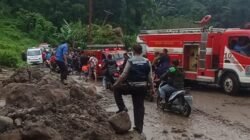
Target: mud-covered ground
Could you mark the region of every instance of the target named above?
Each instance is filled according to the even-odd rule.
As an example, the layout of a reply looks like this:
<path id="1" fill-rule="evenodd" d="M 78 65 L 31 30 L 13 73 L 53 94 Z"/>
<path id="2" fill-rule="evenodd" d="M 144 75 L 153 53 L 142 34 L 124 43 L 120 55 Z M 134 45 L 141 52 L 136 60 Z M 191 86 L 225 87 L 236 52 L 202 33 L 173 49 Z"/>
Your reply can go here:
<path id="1" fill-rule="evenodd" d="M 191 91 L 194 99 L 193 111 L 191 116 L 187 118 L 171 113 L 167 112 L 163 112 L 157 109 L 156 104 L 151 102 L 145 102 L 145 107 L 146 109 L 144 131 L 146 135 L 148 140 L 191 140 L 195 139 L 204 140 L 250 140 L 250 90 L 242 91 L 240 97 L 233 97 L 226 95 L 218 89 L 209 87 L 202 87 L 202 89 L 195 89 Z M 106 91 L 102 93 L 108 97 L 103 100 L 102 104 L 106 104 L 105 105 L 106 110 L 111 112 L 117 110 L 116 106 L 114 103 L 113 97 L 111 92 L 106 92 Z M 132 119 L 133 121 L 133 110 L 131 102 L 131 98 L 128 96 L 124 97 Z"/>
<path id="2" fill-rule="evenodd" d="M 74 81 L 75 76 L 70 76 L 67 81 L 67 85 L 62 84 L 59 79 L 59 74 L 51 73 L 45 69 L 41 69 L 36 67 L 31 68 L 22 68 L 15 71 L 14 73 L 9 70 L 0 71 L 0 136 L 0 140 L 125 140 L 129 139 L 138 140 L 143 140 L 142 136 L 132 131 L 123 135 L 119 135 L 115 134 L 116 128 L 113 128 L 109 122 L 113 118 L 109 118 L 115 113 L 107 113 L 103 107 L 98 105 L 97 103 L 103 96 L 98 93 L 93 83 L 86 83 L 82 81 Z"/>
<path id="3" fill-rule="evenodd" d="M 193 110 L 191 117 L 187 118 L 171 113 L 167 112 L 163 112 L 157 109 L 156 104 L 151 102 L 145 102 L 145 106 L 146 110 L 145 119 L 144 132 L 148 140 L 216 140 L 250 140 L 250 90 L 241 91 L 241 95 L 237 97 L 233 97 L 226 95 L 217 88 L 205 87 L 201 88 L 197 88 L 191 91 L 194 99 Z M 117 110 L 113 97 L 112 92 L 102 89 L 100 82 L 97 86 L 97 89 L 100 94 L 104 95 L 104 97 L 98 104 L 105 108 L 109 112 L 113 112 Z M 133 109 L 130 96 L 125 96 L 124 98 L 129 111 L 130 117 L 133 122 Z M 0 74 L 0 80 L 5 79 L 13 73 L 11 72 L 5 71 Z M 76 75 L 73 79 L 79 79 Z"/>

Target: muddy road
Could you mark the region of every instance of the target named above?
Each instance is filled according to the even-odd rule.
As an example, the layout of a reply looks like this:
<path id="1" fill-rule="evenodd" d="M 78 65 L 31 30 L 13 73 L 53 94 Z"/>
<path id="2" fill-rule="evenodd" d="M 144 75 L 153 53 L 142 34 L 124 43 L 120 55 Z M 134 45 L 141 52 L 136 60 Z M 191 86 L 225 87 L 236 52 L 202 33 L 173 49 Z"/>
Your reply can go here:
<path id="1" fill-rule="evenodd" d="M 192 114 L 189 118 L 182 117 L 172 113 L 167 112 L 163 112 L 156 107 L 156 103 L 149 102 L 145 102 L 145 108 L 146 110 L 144 126 L 144 131 L 146 135 L 148 140 L 193 140 L 197 139 L 202 140 L 250 140 L 250 92 L 246 91 L 239 97 L 232 97 L 224 94 L 217 89 L 208 87 L 206 87 L 201 90 L 192 90 L 192 94 L 194 98 L 194 106 Z M 112 112 L 116 111 L 117 109 L 113 99 L 112 93 L 109 91 L 104 91 L 100 88 L 98 88 L 100 92 L 105 95 L 104 99 L 101 103 L 106 109 L 107 111 Z M 133 109 L 131 99 L 129 96 L 124 96 L 125 101 L 129 111 L 130 116 L 133 122 Z"/>
<path id="2" fill-rule="evenodd" d="M 192 90 L 191 92 L 194 98 L 193 111 L 190 117 L 186 118 L 173 113 L 165 112 L 158 110 L 155 103 L 145 101 L 145 108 L 146 110 L 144 126 L 144 133 L 146 134 L 147 140 L 215 140 L 250 140 L 250 91 L 242 91 L 241 95 L 237 97 L 233 97 L 226 95 L 219 90 L 215 88 L 207 87 L 201 87 L 203 88 Z M 111 92 L 107 90 L 103 90 L 100 83 L 98 83 L 97 88 L 99 93 L 105 97 L 98 103 L 109 112 L 113 112 L 117 111 L 113 96 Z M 124 96 L 125 102 L 128 108 L 131 119 L 133 122 L 133 109 L 131 100 L 130 96 Z M 5 70 L 0 74 L 0 81 L 8 77 L 13 73 Z M 73 78 L 78 80 L 78 75 Z"/>

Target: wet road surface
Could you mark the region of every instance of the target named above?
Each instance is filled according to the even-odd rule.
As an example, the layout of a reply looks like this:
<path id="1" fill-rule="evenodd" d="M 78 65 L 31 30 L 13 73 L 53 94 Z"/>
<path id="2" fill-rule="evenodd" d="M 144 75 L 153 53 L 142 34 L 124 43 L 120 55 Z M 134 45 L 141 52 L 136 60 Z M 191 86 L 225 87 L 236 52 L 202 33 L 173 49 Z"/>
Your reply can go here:
<path id="1" fill-rule="evenodd" d="M 190 117 L 188 118 L 172 113 L 168 112 L 164 112 L 156 108 L 156 103 L 149 102 L 145 101 L 145 108 L 146 110 L 144 124 L 144 132 L 146 135 L 148 140 L 215 140 L 250 140 L 250 91 L 244 91 L 244 93 L 238 97 L 234 97 L 226 95 L 219 90 L 215 88 L 206 87 L 201 90 L 191 90 L 194 100 L 193 111 Z M 105 107 L 107 111 L 112 112 L 118 111 L 117 110 L 111 91 L 103 91 L 102 88 L 98 88 L 101 94 L 103 94 L 105 97 L 101 103 Z M 131 98 L 130 96 L 124 96 L 125 102 L 128 108 L 131 119 L 133 122 L 133 110 Z"/>
<path id="2" fill-rule="evenodd" d="M 164 112 L 157 109 L 156 104 L 152 102 L 145 102 L 145 108 L 146 110 L 144 124 L 144 133 L 146 134 L 147 140 L 250 140 L 250 91 L 242 91 L 240 96 L 236 97 L 229 96 L 222 93 L 219 89 L 207 87 L 202 88 L 193 90 L 191 92 L 194 98 L 193 111 L 190 117 L 186 118 L 169 112 Z M 103 90 L 100 83 L 99 83 L 97 87 L 99 93 L 105 96 L 99 103 L 109 112 L 113 112 L 117 111 L 113 96 L 111 92 L 107 90 Z M 128 108 L 131 119 L 133 122 L 133 109 L 131 100 L 131 96 L 124 96 L 125 102 Z M 6 72 L 2 72 L 0 76 L 0 80 L 2 80 L 9 76 L 12 73 Z M 79 77 L 74 77 L 77 79 Z"/>

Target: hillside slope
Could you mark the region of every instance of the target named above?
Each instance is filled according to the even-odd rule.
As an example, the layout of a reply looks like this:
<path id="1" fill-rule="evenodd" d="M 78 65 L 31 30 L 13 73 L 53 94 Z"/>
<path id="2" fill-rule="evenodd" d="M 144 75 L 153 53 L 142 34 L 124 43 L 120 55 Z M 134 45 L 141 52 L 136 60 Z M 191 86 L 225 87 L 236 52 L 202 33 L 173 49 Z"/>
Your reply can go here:
<path id="1" fill-rule="evenodd" d="M 21 52 L 27 49 L 28 48 L 33 46 L 38 43 L 38 42 L 28 37 L 28 35 L 24 33 L 17 28 L 17 20 L 13 19 L 9 19 L 3 18 L 5 19 L 0 19 L 0 65 L 4 66 L 8 66 L 15 67 L 20 66 L 22 62 L 21 59 Z"/>

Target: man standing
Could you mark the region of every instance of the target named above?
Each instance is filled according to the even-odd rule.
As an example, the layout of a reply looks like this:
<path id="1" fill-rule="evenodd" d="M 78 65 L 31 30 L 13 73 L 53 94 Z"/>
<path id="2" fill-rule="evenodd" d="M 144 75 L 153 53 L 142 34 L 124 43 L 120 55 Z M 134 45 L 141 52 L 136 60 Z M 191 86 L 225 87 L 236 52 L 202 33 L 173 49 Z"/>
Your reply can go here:
<path id="1" fill-rule="evenodd" d="M 89 73 L 89 80 L 92 76 L 93 75 L 94 75 L 95 83 L 97 82 L 97 72 L 96 74 L 97 68 L 98 60 L 93 54 L 89 59 L 89 66 L 90 64 Z"/>
<path id="2" fill-rule="evenodd" d="M 163 49 L 163 52 L 159 59 L 158 64 L 158 66 L 156 70 L 156 73 L 158 77 L 162 77 L 160 76 L 165 73 L 165 71 L 169 68 L 170 64 L 170 59 L 168 54 L 168 50 L 167 49 Z"/>
<path id="3" fill-rule="evenodd" d="M 103 84 L 104 88 L 108 89 L 107 88 L 107 80 L 113 85 L 115 81 L 113 77 L 113 75 L 117 70 L 117 65 L 115 60 L 113 59 L 111 54 L 110 53 L 105 61 L 104 59 L 104 65 L 102 69 L 104 70 L 104 75 Z"/>
<path id="4" fill-rule="evenodd" d="M 130 59 L 128 61 L 123 72 L 117 81 L 113 86 L 114 90 L 114 95 L 116 103 L 119 109 L 117 113 L 119 113 L 123 111 L 127 111 L 127 109 L 122 98 L 122 95 L 129 94 L 133 95 L 132 96 L 133 105 L 134 111 L 134 119 L 135 125 L 134 130 L 141 134 L 143 131 L 143 125 L 145 109 L 144 106 L 144 98 L 147 91 L 147 87 L 148 81 L 151 85 L 152 92 L 153 91 L 152 70 L 150 62 L 146 59 L 147 58 L 142 57 L 142 47 L 140 46 L 133 46 L 134 56 Z M 127 82 L 122 82 L 125 81 Z"/>
<path id="5" fill-rule="evenodd" d="M 66 84 L 64 80 L 67 80 L 68 71 L 67 67 L 68 63 L 67 59 L 68 51 L 68 43 L 66 42 L 58 46 L 57 50 L 56 51 L 56 62 L 58 66 L 60 69 L 61 78 L 61 82 L 64 84 Z"/>

